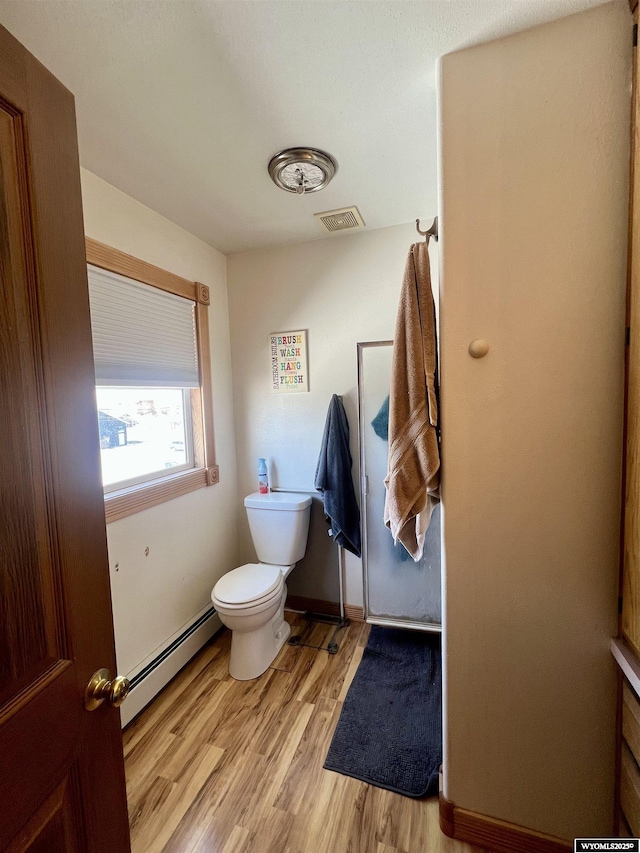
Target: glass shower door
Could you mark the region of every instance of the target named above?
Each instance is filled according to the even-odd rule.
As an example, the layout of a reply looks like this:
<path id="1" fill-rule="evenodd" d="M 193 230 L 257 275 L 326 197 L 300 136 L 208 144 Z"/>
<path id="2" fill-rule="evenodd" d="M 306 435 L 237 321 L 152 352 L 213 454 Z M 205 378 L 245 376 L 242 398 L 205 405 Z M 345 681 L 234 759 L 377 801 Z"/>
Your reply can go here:
<path id="1" fill-rule="evenodd" d="M 358 378 L 360 435 L 361 499 L 364 538 L 363 547 L 364 596 L 365 617 L 368 623 L 394 625 L 424 630 L 439 631 L 441 627 L 441 534 L 440 507 L 435 508 L 427 534 L 422 560 L 416 564 L 401 544 L 395 546 L 391 535 L 384 523 L 385 480 L 388 457 L 388 399 L 391 375 L 392 341 L 358 343 Z"/>

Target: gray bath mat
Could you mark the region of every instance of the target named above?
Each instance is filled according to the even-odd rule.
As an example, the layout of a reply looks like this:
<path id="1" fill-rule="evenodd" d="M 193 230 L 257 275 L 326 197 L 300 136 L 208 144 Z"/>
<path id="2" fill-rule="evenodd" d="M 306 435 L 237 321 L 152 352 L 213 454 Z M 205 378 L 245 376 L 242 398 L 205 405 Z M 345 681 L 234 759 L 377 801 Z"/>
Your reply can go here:
<path id="1" fill-rule="evenodd" d="M 420 797 L 438 793 L 438 770 L 442 760 L 442 722 L 441 647 L 439 634 L 373 626 L 363 657 L 347 695 L 325 763 L 325 768 L 410 797 Z"/>

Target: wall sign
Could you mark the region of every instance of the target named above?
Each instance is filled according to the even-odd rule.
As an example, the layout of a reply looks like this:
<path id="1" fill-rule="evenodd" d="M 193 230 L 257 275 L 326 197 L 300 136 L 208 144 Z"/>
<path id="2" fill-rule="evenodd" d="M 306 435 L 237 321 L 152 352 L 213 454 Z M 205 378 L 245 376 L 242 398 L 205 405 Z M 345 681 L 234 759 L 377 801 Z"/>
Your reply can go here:
<path id="1" fill-rule="evenodd" d="M 269 339 L 271 363 L 271 386 L 273 391 L 280 392 L 308 392 L 307 333 L 305 329 L 300 331 L 274 333 L 270 334 Z"/>

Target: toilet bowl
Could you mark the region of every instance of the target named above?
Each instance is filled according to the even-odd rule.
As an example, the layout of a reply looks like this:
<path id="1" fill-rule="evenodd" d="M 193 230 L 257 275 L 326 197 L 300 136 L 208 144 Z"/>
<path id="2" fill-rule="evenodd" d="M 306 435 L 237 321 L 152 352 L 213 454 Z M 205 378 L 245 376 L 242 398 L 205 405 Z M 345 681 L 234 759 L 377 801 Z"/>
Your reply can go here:
<path id="1" fill-rule="evenodd" d="M 268 564 L 247 564 L 228 573 L 216 584 L 212 593 L 212 602 L 222 622 L 233 632 L 230 660 L 230 674 L 238 680 L 248 680 L 258 677 L 267 669 L 290 634 L 290 627 L 284 619 L 284 607 L 287 592 L 281 567 Z"/>
<path id="2" fill-rule="evenodd" d="M 229 672 L 236 680 L 248 680 L 259 677 L 271 664 L 290 634 L 290 626 L 283 617 L 287 593 L 285 580 L 305 551 L 308 532 L 311 498 L 297 494 L 273 493 L 266 495 L 256 493 L 245 498 L 251 533 L 259 558 L 269 558 L 272 562 L 249 563 L 226 573 L 216 584 L 211 595 L 212 602 L 223 624 L 232 631 L 232 637 Z"/>

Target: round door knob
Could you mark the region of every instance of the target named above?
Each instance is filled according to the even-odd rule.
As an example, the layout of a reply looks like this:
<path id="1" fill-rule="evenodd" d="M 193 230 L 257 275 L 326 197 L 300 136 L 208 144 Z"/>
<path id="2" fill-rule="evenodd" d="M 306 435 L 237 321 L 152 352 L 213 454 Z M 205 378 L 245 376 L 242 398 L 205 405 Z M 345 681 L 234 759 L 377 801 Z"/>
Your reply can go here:
<path id="1" fill-rule="evenodd" d="M 130 683 L 128 679 L 122 676 L 117 676 L 111 683 L 110 693 L 108 697 L 108 700 L 112 706 L 119 707 L 128 696 L 130 689 Z"/>
<path id="2" fill-rule="evenodd" d="M 468 350 L 470 355 L 474 358 L 481 358 L 487 355 L 490 349 L 489 342 L 484 339 L 476 339 L 470 343 Z"/>
<path id="3" fill-rule="evenodd" d="M 85 691 L 84 703 L 87 710 L 92 711 L 99 707 L 105 700 L 114 707 L 119 707 L 125 700 L 130 690 L 130 683 L 127 678 L 119 676 L 110 681 L 110 671 L 104 668 L 95 672 L 89 682 Z"/>

